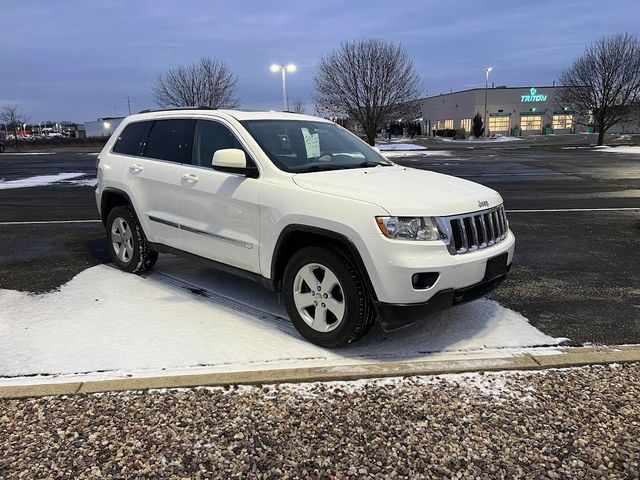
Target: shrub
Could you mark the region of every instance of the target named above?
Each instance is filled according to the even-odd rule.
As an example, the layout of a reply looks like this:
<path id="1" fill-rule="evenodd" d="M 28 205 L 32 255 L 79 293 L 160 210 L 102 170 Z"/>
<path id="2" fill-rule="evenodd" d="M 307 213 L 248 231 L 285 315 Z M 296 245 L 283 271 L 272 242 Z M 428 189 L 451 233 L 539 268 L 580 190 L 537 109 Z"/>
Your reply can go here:
<path id="1" fill-rule="evenodd" d="M 456 134 L 455 138 L 460 139 L 466 139 L 467 135 L 466 131 L 464 127 L 460 127 L 462 128 L 458 129 Z"/>
<path id="2" fill-rule="evenodd" d="M 484 130 L 484 125 L 482 117 L 479 113 L 475 113 L 477 114 L 473 117 L 472 124 L 472 130 L 473 134 L 476 138 L 480 138 L 484 134 L 485 128 Z"/>

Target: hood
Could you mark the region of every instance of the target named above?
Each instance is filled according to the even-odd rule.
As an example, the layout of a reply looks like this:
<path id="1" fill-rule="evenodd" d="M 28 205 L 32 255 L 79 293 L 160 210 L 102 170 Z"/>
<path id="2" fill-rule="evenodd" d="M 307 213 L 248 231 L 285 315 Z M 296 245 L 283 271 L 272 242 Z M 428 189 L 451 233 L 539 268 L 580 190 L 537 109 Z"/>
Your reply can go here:
<path id="1" fill-rule="evenodd" d="M 321 172 L 314 172 L 294 175 L 293 180 L 300 187 L 319 192 L 353 199 L 378 205 L 394 216 L 445 216 L 461 214 L 496 206 L 502 203 L 502 198 L 496 191 L 476 183 L 439 173 L 399 166 L 380 167 L 373 168 L 336 170 Z"/>

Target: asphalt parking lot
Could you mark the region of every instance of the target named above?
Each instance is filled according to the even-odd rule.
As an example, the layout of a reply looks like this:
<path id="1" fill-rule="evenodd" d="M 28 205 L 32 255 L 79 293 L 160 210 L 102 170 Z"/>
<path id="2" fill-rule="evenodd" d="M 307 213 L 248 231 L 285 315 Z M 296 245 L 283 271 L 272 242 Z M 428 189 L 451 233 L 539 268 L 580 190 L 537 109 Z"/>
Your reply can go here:
<path id="1" fill-rule="evenodd" d="M 499 191 L 504 198 L 512 229 L 517 237 L 516 261 L 510 277 L 492 297 L 507 307 L 524 314 L 534 326 L 551 336 L 569 338 L 572 344 L 619 344 L 640 343 L 640 256 L 637 252 L 640 229 L 640 156 L 599 152 L 578 143 L 567 146 L 526 142 L 517 145 L 479 146 L 472 149 L 455 148 L 442 142 L 429 148 L 446 153 L 426 156 L 420 155 L 396 159 L 397 163 L 454 175 L 484 184 Z M 0 288 L 39 292 L 55 289 L 88 267 L 108 262 L 103 226 L 97 220 L 92 187 L 68 183 L 24 188 L 0 189 Z M 95 175 L 95 155 L 83 153 L 57 153 L 49 155 L 0 154 L 0 176 L 4 181 L 67 172 L 79 172 L 90 178 Z"/>

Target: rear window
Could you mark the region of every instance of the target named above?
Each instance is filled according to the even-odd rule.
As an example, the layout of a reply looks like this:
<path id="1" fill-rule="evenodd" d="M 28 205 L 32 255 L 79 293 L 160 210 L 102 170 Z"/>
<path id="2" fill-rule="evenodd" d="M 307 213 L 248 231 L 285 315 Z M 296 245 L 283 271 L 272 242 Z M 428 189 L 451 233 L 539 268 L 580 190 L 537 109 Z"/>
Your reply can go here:
<path id="1" fill-rule="evenodd" d="M 145 156 L 151 158 L 186 164 L 190 163 L 193 140 L 193 133 L 195 121 L 187 119 L 169 119 L 155 121 L 148 138 Z"/>
<path id="2" fill-rule="evenodd" d="M 143 146 L 150 128 L 152 122 L 137 122 L 127 125 L 121 132 L 113 148 L 113 152 L 116 153 L 136 156 L 141 154 Z"/>

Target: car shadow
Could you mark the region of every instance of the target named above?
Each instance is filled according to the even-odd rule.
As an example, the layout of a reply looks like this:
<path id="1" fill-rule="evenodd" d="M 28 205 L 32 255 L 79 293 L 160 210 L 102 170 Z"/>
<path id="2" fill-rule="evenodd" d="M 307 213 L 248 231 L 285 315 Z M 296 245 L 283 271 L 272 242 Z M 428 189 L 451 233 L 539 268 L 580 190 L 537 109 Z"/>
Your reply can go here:
<path id="1" fill-rule="evenodd" d="M 559 344 L 561 339 L 549 337 L 531 325 L 522 315 L 501 305 L 495 301 L 484 298 L 427 317 L 423 320 L 397 331 L 385 332 L 377 321 L 365 336 L 354 344 L 331 351 L 347 359 L 369 359 L 379 361 L 394 361 L 415 359 L 442 352 L 474 352 L 479 350 L 517 348 Z M 160 258 L 155 270 L 144 275 L 150 280 L 191 293 L 194 301 L 206 301 L 249 317 L 256 322 L 268 325 L 293 338 L 305 341 L 294 328 L 277 294 L 250 280 L 208 268 L 207 264 L 165 255 Z"/>

